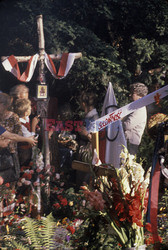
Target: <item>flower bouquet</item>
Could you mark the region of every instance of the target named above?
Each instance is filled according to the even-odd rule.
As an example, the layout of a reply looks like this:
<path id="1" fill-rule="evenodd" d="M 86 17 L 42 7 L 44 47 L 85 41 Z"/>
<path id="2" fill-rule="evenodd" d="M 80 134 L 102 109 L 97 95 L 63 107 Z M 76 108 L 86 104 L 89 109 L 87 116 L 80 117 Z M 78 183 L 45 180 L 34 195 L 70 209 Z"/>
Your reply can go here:
<path id="1" fill-rule="evenodd" d="M 108 234 L 112 235 L 116 238 L 120 245 L 125 249 L 145 249 L 144 240 L 144 215 L 147 209 L 148 193 L 148 189 L 150 173 L 150 168 L 144 178 L 144 171 L 141 165 L 136 162 L 134 156 L 129 154 L 125 147 L 120 156 L 121 158 L 121 164 L 120 168 L 114 171 L 115 175 L 106 177 L 98 177 L 95 182 L 95 186 L 96 190 L 90 191 L 87 187 L 83 187 L 85 196 L 87 201 L 90 207 L 96 211 L 98 211 L 105 221 L 105 225 L 108 229 Z"/>

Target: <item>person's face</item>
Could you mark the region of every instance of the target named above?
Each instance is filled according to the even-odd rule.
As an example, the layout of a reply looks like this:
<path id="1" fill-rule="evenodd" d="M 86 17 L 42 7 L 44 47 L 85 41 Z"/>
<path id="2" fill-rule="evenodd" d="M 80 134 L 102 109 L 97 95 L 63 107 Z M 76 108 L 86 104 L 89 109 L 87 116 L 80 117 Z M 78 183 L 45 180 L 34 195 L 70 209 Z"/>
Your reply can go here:
<path id="1" fill-rule="evenodd" d="M 134 101 L 135 101 L 141 98 L 141 97 L 134 92 L 133 91 L 130 95 L 131 100 Z"/>
<path id="2" fill-rule="evenodd" d="M 0 113 L 1 115 L 5 113 L 4 112 L 6 111 L 6 106 L 2 103 L 0 103 Z"/>
<path id="3" fill-rule="evenodd" d="M 31 106 L 29 106 L 28 111 L 27 109 L 26 116 L 28 116 L 29 117 L 31 113 Z"/>
<path id="4" fill-rule="evenodd" d="M 81 102 L 80 106 L 81 104 L 81 108 L 84 112 L 86 106 L 87 105 L 83 102 Z"/>
<path id="5" fill-rule="evenodd" d="M 28 99 L 29 95 L 28 91 L 25 90 L 23 91 L 19 94 L 19 99 Z"/>

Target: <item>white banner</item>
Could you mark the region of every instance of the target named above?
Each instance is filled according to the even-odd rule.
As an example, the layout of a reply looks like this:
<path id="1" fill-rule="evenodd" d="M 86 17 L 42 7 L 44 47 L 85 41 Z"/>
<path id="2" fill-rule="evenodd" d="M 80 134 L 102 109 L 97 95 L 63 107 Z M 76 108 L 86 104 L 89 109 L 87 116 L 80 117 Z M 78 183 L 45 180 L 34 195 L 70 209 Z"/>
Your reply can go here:
<path id="1" fill-rule="evenodd" d="M 91 125 L 89 131 L 92 132 L 97 132 L 108 126 L 114 122 L 115 122 L 122 119 L 124 117 L 135 111 L 135 110 L 148 105 L 154 102 L 160 102 L 158 101 L 168 95 L 168 85 L 165 86 L 141 98 L 136 101 L 130 103 L 125 106 L 118 109 L 113 112 L 102 117 L 91 123 Z"/>

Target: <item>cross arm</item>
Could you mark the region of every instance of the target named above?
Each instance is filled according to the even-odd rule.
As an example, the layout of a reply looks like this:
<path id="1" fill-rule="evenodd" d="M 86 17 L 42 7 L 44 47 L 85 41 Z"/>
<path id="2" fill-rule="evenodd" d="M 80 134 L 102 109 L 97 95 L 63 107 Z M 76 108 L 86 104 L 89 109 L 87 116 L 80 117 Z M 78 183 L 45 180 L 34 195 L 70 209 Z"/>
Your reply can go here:
<path id="1" fill-rule="evenodd" d="M 15 56 L 15 57 L 18 63 L 19 62 L 26 62 L 30 60 L 31 56 Z M 59 55 L 53 54 L 48 55 L 50 56 L 52 60 L 60 60 L 62 56 L 62 54 L 57 54 Z M 75 53 L 76 55 L 75 54 L 75 59 L 78 59 L 82 57 L 82 53 L 80 51 L 79 53 Z M 1 59 L 1 61 L 3 61 L 9 57 L 7 56 L 2 56 Z M 37 59 L 40 60 L 40 58 Z"/>

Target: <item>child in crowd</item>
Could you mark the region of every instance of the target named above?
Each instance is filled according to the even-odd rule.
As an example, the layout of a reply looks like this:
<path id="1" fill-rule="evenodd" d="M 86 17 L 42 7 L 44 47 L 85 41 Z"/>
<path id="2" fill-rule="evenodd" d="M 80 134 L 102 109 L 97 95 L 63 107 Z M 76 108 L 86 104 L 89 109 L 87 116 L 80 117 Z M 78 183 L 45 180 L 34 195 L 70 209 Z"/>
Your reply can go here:
<path id="1" fill-rule="evenodd" d="M 24 137 L 28 137 L 32 135 L 35 135 L 36 129 L 36 127 L 39 121 L 37 117 L 34 117 L 33 121 L 32 122 L 32 130 L 30 127 L 29 117 L 31 113 L 31 101 L 28 99 L 17 99 L 15 102 L 14 108 L 14 112 L 17 114 L 18 114 L 21 124 L 22 132 Z M 28 165 L 31 159 L 32 151 L 32 149 L 30 145 L 26 143 L 19 143 L 18 145 L 18 149 L 20 164 L 22 166 Z"/>
<path id="2" fill-rule="evenodd" d="M 31 115 L 31 101 L 28 99 L 17 99 L 15 102 L 14 109 L 15 113 L 19 115 L 20 121 L 22 125 L 22 132 L 24 137 L 29 137 L 27 136 L 35 135 L 36 129 L 36 127 L 39 121 L 37 117 L 34 117 L 33 121 L 32 122 L 32 128 L 30 128 L 29 116 Z"/>

